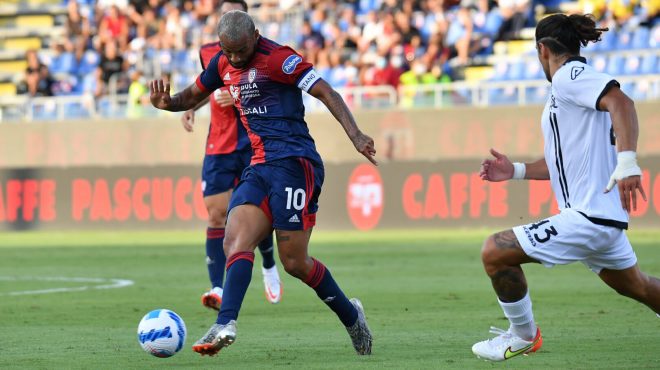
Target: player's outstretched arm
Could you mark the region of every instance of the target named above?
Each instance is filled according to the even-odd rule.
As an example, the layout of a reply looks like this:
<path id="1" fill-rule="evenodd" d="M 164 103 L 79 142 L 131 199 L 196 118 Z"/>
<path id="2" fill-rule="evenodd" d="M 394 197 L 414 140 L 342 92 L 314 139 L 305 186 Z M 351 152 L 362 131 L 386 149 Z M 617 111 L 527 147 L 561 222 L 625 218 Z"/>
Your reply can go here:
<path id="1" fill-rule="evenodd" d="M 342 126 L 358 152 L 365 156 L 373 164 L 377 165 L 377 161 L 373 158 L 376 153 L 374 142 L 372 138 L 362 133 L 358 127 L 352 114 L 339 93 L 336 92 L 328 83 L 323 80 L 319 80 L 309 91 L 310 94 L 324 103 L 324 104 Z"/>
<path id="2" fill-rule="evenodd" d="M 637 143 L 639 132 L 638 120 L 633 101 L 629 98 L 617 87 L 612 87 L 599 101 L 598 109 L 610 112 L 613 129 L 615 134 L 618 154 L 617 159 L 617 165 L 604 192 L 609 192 L 617 183 L 622 206 L 627 211 L 636 210 L 637 202 L 637 190 L 646 202 L 646 196 L 641 183 L 641 170 L 637 163 L 636 156 Z"/>
<path id="3" fill-rule="evenodd" d="M 172 96 L 170 96 L 170 83 L 161 79 L 151 81 L 150 86 L 150 99 L 153 106 L 161 110 L 174 111 L 183 111 L 188 110 L 194 107 L 204 99 L 209 96 L 210 92 L 203 91 L 194 83 L 185 88 L 183 91 Z"/>
<path id="4" fill-rule="evenodd" d="M 491 148 L 490 153 L 495 158 L 486 158 L 481 164 L 480 177 L 484 180 L 494 182 L 506 181 L 514 178 L 519 179 L 549 180 L 549 172 L 544 158 L 538 160 L 530 163 L 512 163 L 507 156 Z"/>

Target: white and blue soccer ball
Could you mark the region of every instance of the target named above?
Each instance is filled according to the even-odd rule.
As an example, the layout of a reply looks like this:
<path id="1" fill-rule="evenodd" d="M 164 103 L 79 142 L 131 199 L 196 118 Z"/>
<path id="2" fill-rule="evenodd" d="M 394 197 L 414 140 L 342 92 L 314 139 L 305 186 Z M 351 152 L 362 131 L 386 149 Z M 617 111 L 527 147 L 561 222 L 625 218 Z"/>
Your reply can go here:
<path id="1" fill-rule="evenodd" d="M 156 309 L 146 314 L 139 323 L 137 334 L 138 334 L 138 341 L 144 350 L 154 356 L 163 358 L 170 357 L 174 355 L 181 350 L 185 342 L 187 332 L 185 324 L 181 317 L 171 310 L 165 309 Z"/>

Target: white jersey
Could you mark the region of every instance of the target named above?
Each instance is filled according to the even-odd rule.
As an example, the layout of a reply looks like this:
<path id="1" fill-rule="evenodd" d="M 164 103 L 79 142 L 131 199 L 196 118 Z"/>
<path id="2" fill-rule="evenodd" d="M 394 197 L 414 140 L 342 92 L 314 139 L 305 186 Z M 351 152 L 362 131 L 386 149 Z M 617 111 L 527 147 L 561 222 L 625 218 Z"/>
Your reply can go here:
<path id="1" fill-rule="evenodd" d="M 570 208 L 581 213 L 595 223 L 627 229 L 628 215 L 622 207 L 617 186 L 605 195 L 604 191 L 616 164 L 616 150 L 611 118 L 608 112 L 598 111 L 597 106 L 600 100 L 610 88 L 619 84 L 610 76 L 596 71 L 581 57 L 573 57 L 557 70 L 552 79 L 551 95 L 545 107 L 542 118 L 542 128 L 545 142 L 544 149 L 545 158 L 550 176 L 551 185 L 555 194 L 560 210 Z"/>

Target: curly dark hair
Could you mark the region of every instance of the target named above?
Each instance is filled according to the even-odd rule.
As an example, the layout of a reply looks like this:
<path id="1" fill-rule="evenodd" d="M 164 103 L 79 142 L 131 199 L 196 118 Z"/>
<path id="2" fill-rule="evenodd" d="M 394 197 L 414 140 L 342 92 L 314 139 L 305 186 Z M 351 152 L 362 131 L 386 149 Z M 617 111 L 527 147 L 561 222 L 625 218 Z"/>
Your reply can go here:
<path id="1" fill-rule="evenodd" d="M 554 54 L 561 54 L 580 55 L 580 46 L 586 46 L 589 41 L 594 42 L 600 41 L 601 33 L 610 30 L 607 28 L 597 28 L 593 15 L 587 14 L 583 15 L 575 14 L 568 16 L 564 14 L 553 14 L 541 20 L 537 25 L 535 35 L 537 43 L 542 43 L 551 50 Z"/>

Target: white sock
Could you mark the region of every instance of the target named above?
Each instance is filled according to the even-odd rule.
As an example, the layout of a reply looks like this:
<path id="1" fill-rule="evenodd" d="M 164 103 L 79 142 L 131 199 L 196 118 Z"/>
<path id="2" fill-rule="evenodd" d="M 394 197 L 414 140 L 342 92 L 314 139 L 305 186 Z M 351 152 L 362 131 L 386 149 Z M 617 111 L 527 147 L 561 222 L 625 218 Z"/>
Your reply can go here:
<path id="1" fill-rule="evenodd" d="M 508 303 L 507 302 L 503 302 L 498 299 L 498 301 L 503 310 L 505 315 L 509 320 L 511 325 L 510 329 L 512 333 L 521 338 L 527 340 L 532 340 L 536 335 L 537 328 L 533 318 L 532 303 L 528 291 L 525 296 L 520 301 Z"/>
<path id="2" fill-rule="evenodd" d="M 223 291 L 224 290 L 220 287 L 215 287 L 212 289 L 212 293 L 213 292 L 217 294 L 221 297 L 222 297 Z"/>

